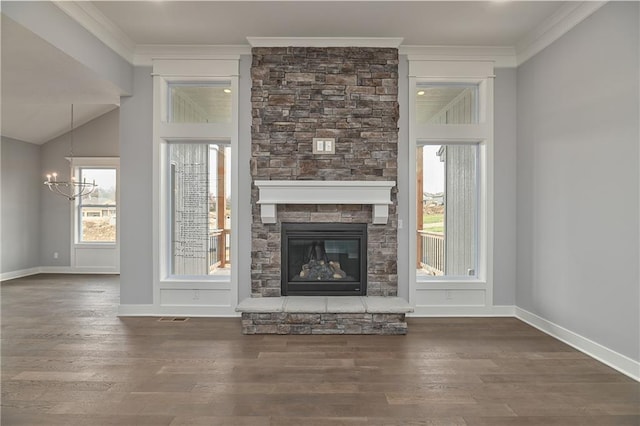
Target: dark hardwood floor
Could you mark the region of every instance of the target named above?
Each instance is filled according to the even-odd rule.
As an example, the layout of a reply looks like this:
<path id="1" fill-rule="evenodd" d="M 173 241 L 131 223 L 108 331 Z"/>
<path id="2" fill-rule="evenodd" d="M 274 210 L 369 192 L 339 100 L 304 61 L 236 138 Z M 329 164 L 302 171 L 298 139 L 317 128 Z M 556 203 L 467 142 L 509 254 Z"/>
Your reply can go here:
<path id="1" fill-rule="evenodd" d="M 183 322 L 160 321 L 156 318 L 116 318 L 119 295 L 118 276 L 39 275 L 1 283 L 2 311 L 2 425 L 234 425 L 350 425 L 640 425 L 640 384 L 514 318 L 410 318 L 408 336 L 243 336 L 239 318 L 191 318 Z"/>

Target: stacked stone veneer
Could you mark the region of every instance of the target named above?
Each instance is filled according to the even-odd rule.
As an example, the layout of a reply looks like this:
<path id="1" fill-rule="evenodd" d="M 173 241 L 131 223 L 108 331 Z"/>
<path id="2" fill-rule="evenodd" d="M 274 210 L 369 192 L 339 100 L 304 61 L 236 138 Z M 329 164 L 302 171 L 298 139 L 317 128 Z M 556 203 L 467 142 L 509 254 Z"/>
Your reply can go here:
<path id="1" fill-rule="evenodd" d="M 398 50 L 390 48 L 278 48 L 253 48 L 252 79 L 252 147 L 251 174 L 253 180 L 373 180 L 397 181 L 398 105 Z M 371 205 L 278 205 L 278 224 L 265 224 L 261 222 L 257 188 L 252 186 L 252 297 L 281 296 L 281 222 L 315 222 L 368 223 L 368 295 L 387 296 L 397 295 L 397 190 L 392 191 L 392 204 L 389 208 L 389 222 L 385 225 L 371 225 Z M 313 137 L 335 138 L 335 154 L 312 154 Z"/>
<path id="2" fill-rule="evenodd" d="M 242 313 L 242 328 L 243 334 L 353 334 L 376 335 L 407 335 L 407 324 L 405 320 L 405 314 L 389 313 L 294 313 L 277 312 L 279 313 Z"/>

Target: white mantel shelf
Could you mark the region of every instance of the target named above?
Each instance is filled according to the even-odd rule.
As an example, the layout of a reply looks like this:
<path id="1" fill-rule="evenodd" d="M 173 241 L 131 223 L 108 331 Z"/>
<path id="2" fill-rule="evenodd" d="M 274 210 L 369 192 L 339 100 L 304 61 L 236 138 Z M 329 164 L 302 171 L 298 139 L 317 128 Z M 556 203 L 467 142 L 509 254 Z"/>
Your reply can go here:
<path id="1" fill-rule="evenodd" d="M 277 223 L 277 204 L 372 204 L 372 224 L 386 224 L 388 220 L 388 207 L 391 203 L 391 190 L 395 185 L 396 181 L 328 181 L 294 180 L 257 180 L 253 183 L 259 188 L 259 198 L 257 202 L 261 208 L 261 217 L 263 224 Z"/>

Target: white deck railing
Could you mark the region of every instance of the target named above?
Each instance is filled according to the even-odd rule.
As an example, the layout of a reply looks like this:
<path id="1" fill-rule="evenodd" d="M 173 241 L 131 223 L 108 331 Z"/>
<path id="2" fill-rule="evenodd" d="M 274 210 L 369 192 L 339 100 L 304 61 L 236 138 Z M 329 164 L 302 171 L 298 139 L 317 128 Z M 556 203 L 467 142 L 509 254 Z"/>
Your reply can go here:
<path id="1" fill-rule="evenodd" d="M 421 268 L 425 270 L 428 274 L 440 276 L 444 274 L 445 262 L 445 239 L 443 234 L 430 232 L 421 230 L 418 230 L 419 256 L 418 262 L 419 262 Z"/>

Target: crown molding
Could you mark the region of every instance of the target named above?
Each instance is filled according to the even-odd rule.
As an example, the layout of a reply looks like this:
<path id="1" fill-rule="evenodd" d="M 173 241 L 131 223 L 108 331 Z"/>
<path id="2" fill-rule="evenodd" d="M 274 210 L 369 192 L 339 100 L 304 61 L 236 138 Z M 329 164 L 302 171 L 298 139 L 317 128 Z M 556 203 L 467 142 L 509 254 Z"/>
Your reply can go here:
<path id="1" fill-rule="evenodd" d="M 398 48 L 402 42 L 404 38 L 372 37 L 246 37 L 251 47 L 363 47 L 386 48 Z"/>
<path id="2" fill-rule="evenodd" d="M 52 1 L 55 5 L 107 46 L 130 63 L 133 63 L 135 44 L 125 33 L 95 7 L 91 2 L 85 1 Z"/>
<path id="3" fill-rule="evenodd" d="M 211 45 L 137 45 L 120 29 L 89 1 L 63 1 L 55 0 L 54 4 L 93 35 L 131 64 L 138 66 L 150 65 L 153 58 L 173 59 L 190 58 L 216 58 L 251 54 L 251 47 L 378 47 L 399 48 L 399 53 L 406 55 L 415 60 L 423 59 L 463 60 L 493 60 L 497 68 L 519 66 L 551 44 L 604 5 L 607 1 L 568 2 L 513 47 L 507 46 L 423 46 L 401 45 L 403 38 L 377 37 L 247 37 L 248 45 L 223 46 Z"/>
<path id="4" fill-rule="evenodd" d="M 516 52 L 514 48 L 509 46 L 400 46 L 399 50 L 399 54 L 408 56 L 409 60 L 455 60 L 463 60 L 467 61 L 472 60 L 493 61 L 495 68 L 516 68 Z"/>
<path id="5" fill-rule="evenodd" d="M 535 29 L 516 44 L 516 58 L 517 66 L 519 66 L 557 40 L 608 2 L 606 1 L 585 1 L 577 3 L 568 2 Z"/>
<path id="6" fill-rule="evenodd" d="M 237 60 L 242 55 L 251 55 L 251 47 L 248 45 L 137 45 L 133 57 L 133 62 L 134 66 L 151 66 L 154 59 L 214 59 Z"/>

